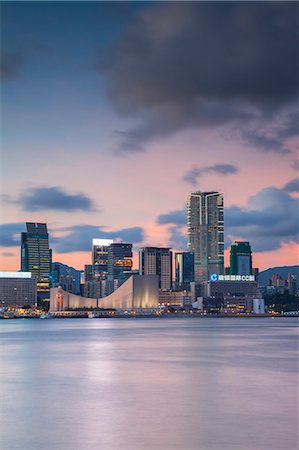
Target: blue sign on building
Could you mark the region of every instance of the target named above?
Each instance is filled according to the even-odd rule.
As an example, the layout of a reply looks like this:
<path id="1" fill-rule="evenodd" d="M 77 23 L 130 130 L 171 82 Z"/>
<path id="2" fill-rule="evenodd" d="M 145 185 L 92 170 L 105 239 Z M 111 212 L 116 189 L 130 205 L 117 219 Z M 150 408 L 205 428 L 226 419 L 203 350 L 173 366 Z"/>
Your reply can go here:
<path id="1" fill-rule="evenodd" d="M 210 279 L 212 281 L 217 281 L 218 279 L 218 275 L 216 273 L 212 273 L 214 274 L 211 274 Z"/>

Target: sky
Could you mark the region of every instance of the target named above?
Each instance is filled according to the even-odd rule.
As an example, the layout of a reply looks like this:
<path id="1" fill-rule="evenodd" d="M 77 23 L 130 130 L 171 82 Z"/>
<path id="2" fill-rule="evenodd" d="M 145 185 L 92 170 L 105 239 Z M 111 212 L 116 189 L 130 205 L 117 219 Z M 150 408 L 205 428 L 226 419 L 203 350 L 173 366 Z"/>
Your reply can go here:
<path id="1" fill-rule="evenodd" d="M 20 270 L 20 233 L 25 230 L 25 221 L 47 223 L 54 260 L 80 269 L 91 262 L 91 243 L 93 238 L 111 238 L 133 243 L 135 251 L 142 246 L 170 246 L 176 251 L 187 250 L 186 225 L 186 201 L 190 192 L 216 190 L 224 194 L 226 260 L 228 265 L 229 244 L 235 240 L 250 241 L 254 265 L 261 268 L 298 264 L 298 71 L 299 4 L 294 2 L 52 2 L 2 1 L 1 9 L 1 180 L 0 270 Z"/>

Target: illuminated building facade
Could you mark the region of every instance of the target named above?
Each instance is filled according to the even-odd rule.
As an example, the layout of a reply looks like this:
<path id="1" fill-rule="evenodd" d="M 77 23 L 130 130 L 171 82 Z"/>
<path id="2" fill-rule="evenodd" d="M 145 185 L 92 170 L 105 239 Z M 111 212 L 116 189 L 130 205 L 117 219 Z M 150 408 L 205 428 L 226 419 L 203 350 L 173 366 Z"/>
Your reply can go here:
<path id="1" fill-rule="evenodd" d="M 210 281 L 204 282 L 201 285 L 201 291 L 204 302 L 204 308 L 208 311 L 220 311 L 230 313 L 236 313 L 253 312 L 253 303 L 254 299 L 259 299 L 261 296 L 258 290 L 256 282 L 253 275 L 222 275 L 212 274 Z"/>
<path id="2" fill-rule="evenodd" d="M 133 275 L 128 279 L 117 289 L 109 295 L 103 298 L 88 298 L 63 291 L 61 288 L 52 288 L 50 298 L 50 311 L 53 312 L 65 310 L 89 308 L 111 308 L 119 310 L 153 310 L 158 308 L 158 277 L 154 275 L 145 276 Z"/>
<path id="3" fill-rule="evenodd" d="M 163 290 L 170 290 L 172 287 L 172 252 L 169 248 L 151 247 L 145 247 L 140 250 L 139 255 L 139 271 L 140 275 L 159 275 L 159 288 Z"/>
<path id="4" fill-rule="evenodd" d="M 108 259 L 109 247 L 114 241 L 110 239 L 93 239 L 92 246 L 92 256 L 93 274 L 94 280 L 106 280 L 108 275 Z"/>
<path id="5" fill-rule="evenodd" d="M 27 221 L 26 226 L 27 231 L 21 233 L 21 272 L 31 272 L 33 277 L 35 277 L 37 282 L 37 293 L 40 298 L 45 298 L 48 296 L 50 287 L 51 255 L 49 247 L 49 241 L 47 229 L 47 225 L 44 223 L 28 223 Z"/>
<path id="6" fill-rule="evenodd" d="M 224 228 L 223 205 L 223 195 L 218 192 L 198 192 L 190 193 L 188 201 L 188 249 L 194 253 L 194 276 L 195 282 L 207 281 L 212 273 L 224 274 Z"/>
<path id="7" fill-rule="evenodd" d="M 231 245 L 230 254 L 230 274 L 235 275 L 250 275 L 253 273 L 252 264 L 252 255 L 251 248 L 249 242 L 244 242 L 236 241 Z"/>
<path id="8" fill-rule="evenodd" d="M 190 252 L 181 252 L 175 254 L 175 283 L 176 289 L 181 290 L 190 290 L 190 283 L 194 281 L 194 253 Z"/>
<path id="9" fill-rule="evenodd" d="M 107 265 L 108 271 L 108 279 L 111 285 L 113 285 L 113 290 L 120 286 L 131 274 L 133 264 L 132 243 L 111 243 L 108 248 L 108 261 Z"/>
<path id="10" fill-rule="evenodd" d="M 190 291 L 160 291 L 159 294 L 159 304 L 162 306 L 174 306 L 181 307 L 190 306 L 192 303 L 192 295 Z"/>

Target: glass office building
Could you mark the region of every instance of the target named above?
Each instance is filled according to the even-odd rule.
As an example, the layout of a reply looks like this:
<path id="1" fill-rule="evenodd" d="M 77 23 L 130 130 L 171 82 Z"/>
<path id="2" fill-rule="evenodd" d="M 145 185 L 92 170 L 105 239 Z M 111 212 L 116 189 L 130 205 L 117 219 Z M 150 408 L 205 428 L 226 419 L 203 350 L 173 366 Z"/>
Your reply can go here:
<path id="1" fill-rule="evenodd" d="M 170 290 L 172 287 L 172 252 L 170 248 L 150 247 L 145 247 L 140 250 L 139 255 L 139 271 L 140 275 L 159 275 L 159 288 L 163 290 Z"/>
<path id="2" fill-rule="evenodd" d="M 194 274 L 195 282 L 207 281 L 213 273 L 220 274 L 224 274 L 224 228 L 223 205 L 223 195 L 218 192 L 199 192 L 190 193 L 188 201 L 188 249 L 194 253 Z"/>
<path id="3" fill-rule="evenodd" d="M 27 231 L 21 233 L 21 272 L 31 272 L 37 283 L 37 290 L 38 296 L 45 298 L 49 295 L 50 283 L 51 259 L 51 253 L 49 247 L 49 241 L 47 229 L 47 225 L 44 223 L 28 223 L 27 221 L 26 226 Z"/>

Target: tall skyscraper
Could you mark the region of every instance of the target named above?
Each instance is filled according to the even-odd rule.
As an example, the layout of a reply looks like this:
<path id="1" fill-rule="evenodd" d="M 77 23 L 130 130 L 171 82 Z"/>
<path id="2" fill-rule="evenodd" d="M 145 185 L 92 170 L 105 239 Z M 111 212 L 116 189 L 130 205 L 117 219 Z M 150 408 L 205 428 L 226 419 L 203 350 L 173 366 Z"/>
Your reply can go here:
<path id="1" fill-rule="evenodd" d="M 31 272 L 33 277 L 35 277 L 37 282 L 37 293 L 40 298 L 48 297 L 50 285 L 51 253 L 49 247 L 49 242 L 47 229 L 47 225 L 44 223 L 28 223 L 27 221 L 26 226 L 27 232 L 21 232 L 21 272 Z"/>
<path id="2" fill-rule="evenodd" d="M 253 271 L 252 266 L 252 255 L 251 248 L 249 242 L 241 241 L 236 241 L 231 245 L 230 254 L 230 274 L 235 275 L 252 275 Z"/>
<path id="3" fill-rule="evenodd" d="M 159 288 L 163 290 L 170 290 L 172 287 L 172 252 L 169 248 L 149 247 L 145 247 L 140 250 L 139 255 L 139 271 L 140 275 L 159 275 Z"/>
<path id="4" fill-rule="evenodd" d="M 114 282 L 113 290 L 118 287 L 130 276 L 132 269 L 133 262 L 132 257 L 133 257 L 132 250 L 132 243 L 111 243 L 108 248 L 108 280 Z"/>
<path id="5" fill-rule="evenodd" d="M 188 249 L 194 253 L 194 276 L 195 282 L 208 281 L 212 273 L 223 274 L 224 270 L 224 234 L 223 201 L 223 195 L 218 192 L 202 192 L 198 191 L 190 194 L 188 201 Z"/>
<path id="6" fill-rule="evenodd" d="M 109 246 L 113 243 L 113 239 L 93 239 L 92 246 L 92 257 L 93 273 L 94 279 L 99 281 L 107 279 L 108 271 L 108 254 Z"/>
<path id="7" fill-rule="evenodd" d="M 190 283 L 194 281 L 194 253 L 190 252 L 181 252 L 175 254 L 175 275 L 176 289 L 183 290 L 190 290 Z"/>

